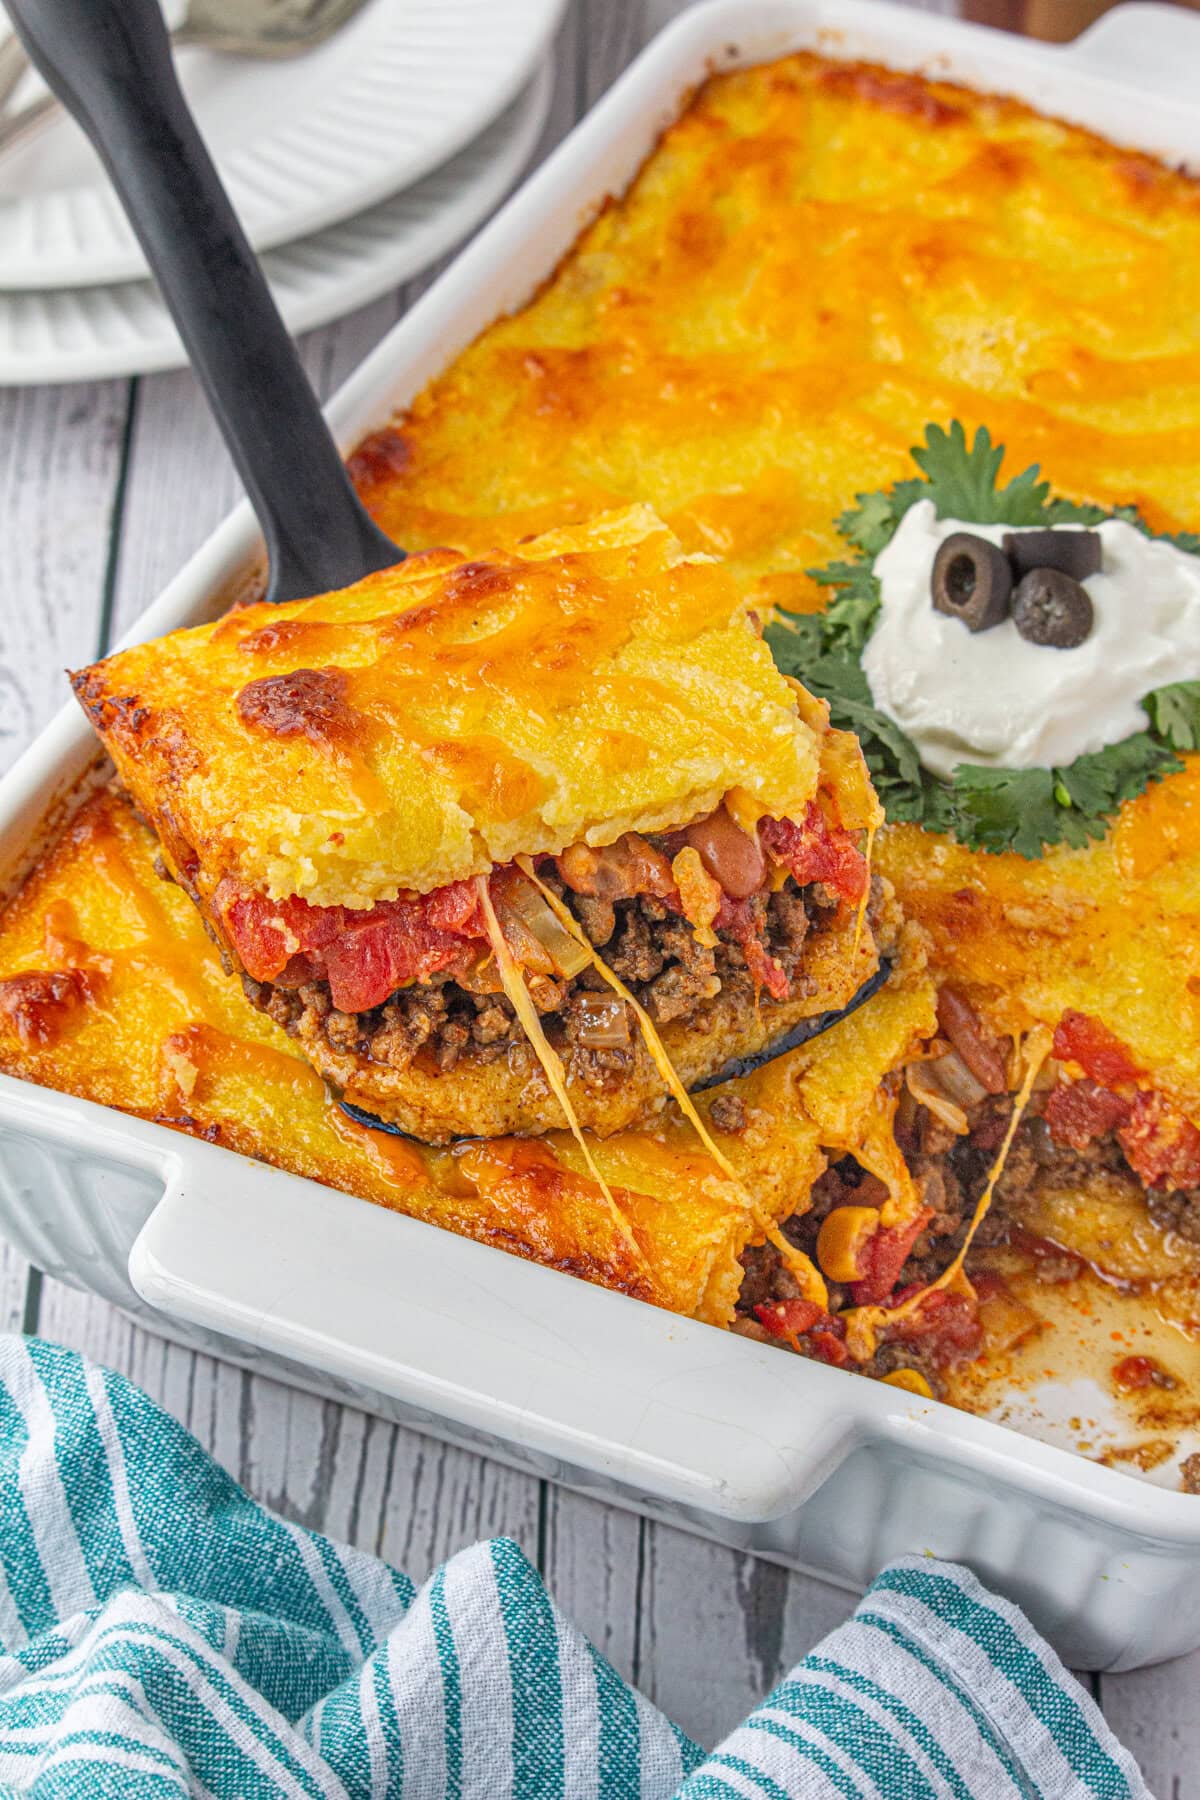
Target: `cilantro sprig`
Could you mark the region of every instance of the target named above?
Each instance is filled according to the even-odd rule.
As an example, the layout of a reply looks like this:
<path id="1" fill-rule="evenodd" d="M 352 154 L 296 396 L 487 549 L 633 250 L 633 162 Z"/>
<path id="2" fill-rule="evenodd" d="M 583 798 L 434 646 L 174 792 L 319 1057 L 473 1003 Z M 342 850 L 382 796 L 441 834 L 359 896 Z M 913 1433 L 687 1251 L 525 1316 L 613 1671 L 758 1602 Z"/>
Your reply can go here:
<path id="1" fill-rule="evenodd" d="M 852 554 L 809 573 L 819 585 L 833 589 L 833 597 L 820 615 L 778 614 L 765 635 L 778 665 L 830 703 L 832 723 L 857 734 L 887 817 L 948 834 L 969 848 L 998 853 L 1010 850 L 1032 860 L 1058 842 L 1078 848 L 1104 836 L 1117 809 L 1155 780 L 1183 768 L 1178 752 L 1200 751 L 1200 681 L 1173 683 L 1144 696 L 1150 728 L 1062 767 L 1013 770 L 960 763 L 947 783 L 925 769 L 910 738 L 874 704 L 860 659 L 882 604 L 873 564 L 913 504 L 932 499 L 939 517 L 1022 528 L 1072 524 L 1093 527 L 1113 516 L 1155 536 L 1134 506 L 1108 510 L 1055 496 L 1035 464 L 1000 486 L 1004 449 L 981 426 L 969 446 L 961 423 L 953 421 L 948 430 L 927 425 L 924 444 L 910 453 L 921 474 L 885 490 L 862 495 L 835 523 Z M 1183 550 L 1200 553 L 1200 535 L 1184 532 L 1169 539 Z"/>

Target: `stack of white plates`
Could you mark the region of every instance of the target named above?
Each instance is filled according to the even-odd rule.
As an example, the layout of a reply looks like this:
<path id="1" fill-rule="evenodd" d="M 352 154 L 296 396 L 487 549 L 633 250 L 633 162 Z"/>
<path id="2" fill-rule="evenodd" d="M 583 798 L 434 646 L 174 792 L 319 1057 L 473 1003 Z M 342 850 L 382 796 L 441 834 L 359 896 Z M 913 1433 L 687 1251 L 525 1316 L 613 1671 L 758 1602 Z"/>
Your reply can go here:
<path id="1" fill-rule="evenodd" d="M 510 188 L 532 153 L 548 109 L 552 83 L 547 51 L 565 0 L 369 0 L 327 43 L 288 61 L 262 61 L 184 48 L 176 55 L 183 87 L 290 329 L 300 332 L 348 312 L 418 273 L 478 225 Z M 74 122 L 61 114 L 0 156 L 0 385 L 93 378 L 180 366 L 186 355 L 100 163 Z M 18 103 L 39 90 L 31 74 L 16 96 Z"/>

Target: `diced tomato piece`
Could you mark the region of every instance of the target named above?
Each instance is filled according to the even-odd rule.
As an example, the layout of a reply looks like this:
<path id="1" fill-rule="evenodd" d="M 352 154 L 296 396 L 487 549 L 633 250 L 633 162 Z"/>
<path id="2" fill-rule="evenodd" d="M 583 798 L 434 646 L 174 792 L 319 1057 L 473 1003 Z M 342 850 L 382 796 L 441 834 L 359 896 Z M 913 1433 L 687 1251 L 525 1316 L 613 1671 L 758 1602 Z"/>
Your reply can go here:
<path id="1" fill-rule="evenodd" d="M 763 1327 L 774 1335 L 782 1337 L 797 1336 L 806 1332 L 825 1316 L 821 1307 L 810 1301 L 798 1298 L 777 1302 L 759 1304 L 754 1307 L 755 1316 Z"/>
<path id="2" fill-rule="evenodd" d="M 474 942 L 486 936 L 474 888 L 470 882 L 453 883 L 426 896 L 381 903 L 365 912 L 338 907 L 316 907 L 294 896 L 278 903 L 227 881 L 213 898 L 229 939 L 248 975 L 261 982 L 278 978 L 295 956 L 303 956 L 314 979 L 327 979 L 334 1007 L 353 1014 L 380 1004 L 403 983 L 424 978 L 460 960 Z"/>
<path id="3" fill-rule="evenodd" d="M 982 1347 L 982 1331 L 974 1302 L 964 1295 L 937 1289 L 928 1292 L 912 1312 L 885 1327 L 885 1335 L 890 1341 L 907 1342 L 918 1340 L 927 1342 L 930 1355 L 938 1366 L 974 1358 Z"/>
<path id="4" fill-rule="evenodd" d="M 867 864 L 852 835 L 843 828 L 830 826 L 816 800 L 810 802 L 802 822 L 764 818 L 759 823 L 759 835 L 763 848 L 776 863 L 785 866 L 801 887 L 819 881 L 851 903 L 860 902 L 866 890 L 868 878 Z"/>
<path id="5" fill-rule="evenodd" d="M 383 903 L 364 916 L 360 924 L 351 913 L 341 936 L 324 952 L 324 967 L 333 1005 L 343 1012 L 358 1013 L 381 1003 L 402 984 L 424 978 L 459 961 L 469 949 L 472 936 L 482 936 L 482 931 L 470 934 L 462 930 L 445 931 L 432 924 L 423 901 Z"/>
<path id="6" fill-rule="evenodd" d="M 849 1352 L 842 1338 L 827 1330 L 815 1330 L 809 1333 L 808 1342 L 812 1345 L 815 1358 L 831 1366 L 838 1367 L 844 1366 L 849 1359 Z"/>
<path id="7" fill-rule="evenodd" d="M 759 1323 L 775 1336 L 791 1340 L 804 1339 L 804 1345 L 815 1359 L 839 1368 L 849 1360 L 849 1352 L 845 1343 L 845 1323 L 839 1318 L 835 1318 L 810 1301 L 798 1298 L 779 1302 L 756 1305 L 754 1311 Z"/>
<path id="8" fill-rule="evenodd" d="M 1123 1096 L 1085 1077 L 1075 1082 L 1063 1081 L 1056 1086 L 1048 1099 L 1043 1116 L 1052 1138 L 1082 1152 L 1093 1140 L 1114 1130 L 1129 1118 L 1132 1103 Z"/>
<path id="9" fill-rule="evenodd" d="M 316 925 L 330 922 L 321 918 L 326 909 L 314 909 L 296 897 L 274 902 L 227 879 L 216 890 L 213 904 L 246 971 L 256 980 L 270 980 L 282 972 L 293 955 L 323 946 L 317 942 Z M 341 908 L 327 910 L 340 916 Z"/>
<path id="10" fill-rule="evenodd" d="M 1153 1188 L 1186 1189 L 1200 1185 L 1200 1131 L 1158 1092 L 1141 1092 L 1135 1097 L 1127 1122 L 1118 1129 L 1117 1135 L 1128 1161 L 1145 1185 Z"/>
<path id="11" fill-rule="evenodd" d="M 357 1013 L 379 1003 L 397 989 L 405 978 L 406 957 L 404 944 L 391 935 L 386 921 L 379 920 L 358 930 L 350 930 L 325 953 L 323 968 L 333 1005 L 342 1012 Z"/>
<path id="12" fill-rule="evenodd" d="M 1113 1367 L 1112 1375 L 1115 1382 L 1123 1391 L 1136 1392 L 1151 1386 L 1161 1367 L 1154 1360 L 1142 1355 L 1132 1355 L 1118 1361 Z"/>
<path id="13" fill-rule="evenodd" d="M 465 880 L 451 883 L 435 890 L 425 897 L 424 904 L 429 924 L 442 931 L 456 931 L 472 937 L 486 936 L 480 909 L 477 889 L 473 881 Z"/>
<path id="14" fill-rule="evenodd" d="M 922 1207 L 911 1221 L 899 1226 L 881 1229 L 866 1241 L 860 1252 L 859 1261 L 862 1272 L 861 1278 L 851 1285 L 850 1292 L 855 1305 L 880 1305 L 891 1295 L 905 1263 L 918 1236 L 933 1214 L 932 1208 Z"/>
<path id="15" fill-rule="evenodd" d="M 270 980 L 285 968 L 295 946 L 290 947 L 282 918 L 277 920 L 266 912 L 260 896 L 242 892 L 224 894 L 218 889 L 214 903 L 228 939 L 247 973 L 255 980 Z"/>
<path id="16" fill-rule="evenodd" d="M 1058 1060 L 1075 1062 L 1099 1084 L 1109 1088 L 1135 1081 L 1142 1072 L 1132 1060 L 1126 1047 L 1097 1018 L 1069 1009 L 1063 1015 L 1054 1035 L 1053 1054 Z"/>
<path id="17" fill-rule="evenodd" d="M 358 1013 L 379 1004 L 404 983 L 445 967 L 464 951 L 464 940 L 447 934 L 436 934 L 427 929 L 410 935 L 402 921 L 378 916 L 359 926 L 350 925 L 323 956 L 323 973 L 328 982 L 333 1006 L 346 1013 Z"/>
<path id="18" fill-rule="evenodd" d="M 748 937 L 740 943 L 751 976 L 756 986 L 765 990 L 772 999 L 781 1001 L 790 997 L 791 985 L 779 961 L 769 954 L 757 937 Z"/>
<path id="19" fill-rule="evenodd" d="M 782 1000 L 789 997 L 791 989 L 787 975 L 778 961 L 766 951 L 760 932 L 760 928 L 748 901 L 733 902 L 725 896 L 714 922 L 716 928 L 732 938 L 742 950 L 750 974 L 757 987 L 765 990 L 773 1000 Z"/>

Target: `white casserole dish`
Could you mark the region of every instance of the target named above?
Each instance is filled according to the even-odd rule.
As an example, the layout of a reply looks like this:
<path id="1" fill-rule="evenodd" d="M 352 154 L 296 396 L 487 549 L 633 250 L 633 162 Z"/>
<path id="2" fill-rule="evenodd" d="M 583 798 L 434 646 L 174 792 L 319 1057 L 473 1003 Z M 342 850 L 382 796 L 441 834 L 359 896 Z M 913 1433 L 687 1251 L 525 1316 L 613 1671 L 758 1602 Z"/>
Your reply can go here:
<path id="1" fill-rule="evenodd" d="M 1200 1499 L 1154 1487 L 994 1424 L 680 1319 L 164 1129 L 66 1096 L 0 1077 L 0 1228 L 42 1269 L 98 1291 L 173 1335 L 348 1399 L 529 1469 L 856 1587 L 892 1555 L 924 1549 L 966 1563 L 1018 1600 L 1074 1665 L 1120 1670 L 1200 1645 Z M 1175 160 L 1200 159 L 1200 107 L 1188 96 L 1200 43 L 1200 20 L 1162 5 L 1123 6 L 1070 48 L 1047 48 L 868 0 L 710 0 L 672 25 L 374 353 L 332 403 L 329 414 L 346 449 L 405 402 L 497 313 L 520 304 L 554 265 L 603 196 L 623 188 L 688 91 L 710 68 L 762 61 L 803 46 L 931 71 L 1004 92 Z M 0 786 L 0 878 L 11 884 L 94 758 L 94 741 L 77 708 L 69 704 Z M 139 638 L 210 618 L 257 548 L 254 521 L 242 506 L 139 622 Z"/>

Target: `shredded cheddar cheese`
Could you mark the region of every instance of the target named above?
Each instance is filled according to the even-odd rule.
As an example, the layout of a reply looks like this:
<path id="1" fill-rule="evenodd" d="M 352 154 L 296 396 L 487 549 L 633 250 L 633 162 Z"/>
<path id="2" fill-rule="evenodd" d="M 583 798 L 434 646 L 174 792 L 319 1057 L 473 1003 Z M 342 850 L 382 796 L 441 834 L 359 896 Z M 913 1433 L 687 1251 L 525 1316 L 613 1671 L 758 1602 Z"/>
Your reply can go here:
<path id="1" fill-rule="evenodd" d="M 548 1041 L 527 990 L 521 970 L 513 957 L 496 916 L 486 877 L 476 877 L 475 885 L 499 976 L 506 994 L 542 1067 L 549 1085 L 579 1146 L 589 1172 L 603 1194 L 619 1232 L 647 1276 L 650 1272 L 628 1221 L 595 1161 L 568 1094 L 563 1066 L 560 1058 Z"/>
<path id="2" fill-rule="evenodd" d="M 704 867 L 697 850 L 689 844 L 676 855 L 671 865 L 673 877 L 678 888 L 686 917 L 693 927 L 697 942 L 708 948 L 715 948 L 719 941 L 712 927 L 720 909 L 722 894 L 720 886 Z"/>
<path id="3" fill-rule="evenodd" d="M 735 1169 L 711 1137 L 666 1052 L 651 1019 L 637 999 L 597 953 L 562 900 L 540 881 L 529 858 L 516 858 L 524 873 L 534 881 L 564 926 L 588 952 L 595 968 L 609 986 L 632 1008 L 649 1053 L 678 1106 L 696 1132 L 706 1152 L 741 1194 L 758 1228 L 779 1252 L 782 1260 L 801 1288 L 802 1297 L 826 1309 L 828 1304 L 828 1291 L 824 1280 L 812 1260 L 793 1246 L 778 1227 L 763 1213 Z"/>
<path id="4" fill-rule="evenodd" d="M 855 929 L 851 954 L 853 960 L 858 956 L 870 896 L 873 852 L 879 821 L 873 816 L 866 828 L 866 840 L 864 854 L 866 873 L 863 893 L 856 915 Z"/>
<path id="5" fill-rule="evenodd" d="M 888 1191 L 888 1197 L 879 1211 L 881 1227 L 890 1229 L 905 1224 L 914 1217 L 921 1207 L 920 1195 L 895 1137 L 894 1121 L 897 1108 L 897 1098 L 881 1087 L 874 1093 L 864 1114 L 858 1118 L 854 1132 L 847 1135 L 840 1144 L 828 1146 L 852 1155 L 860 1166 L 883 1182 Z"/>

